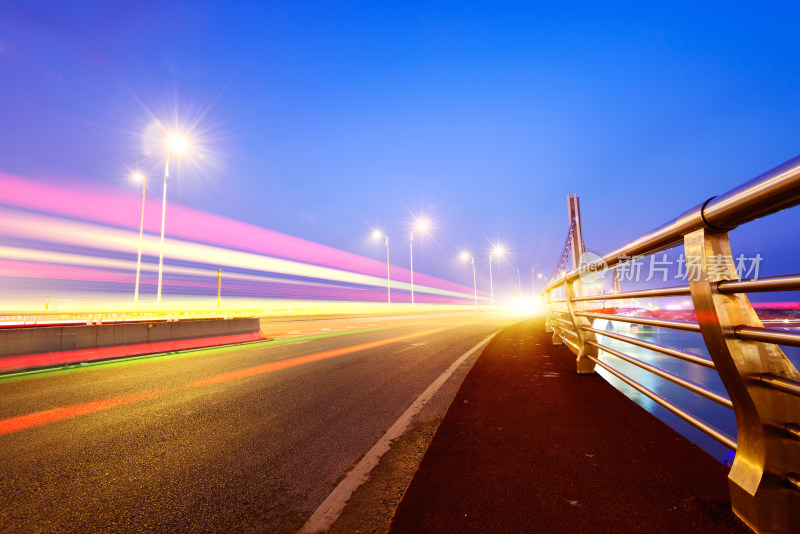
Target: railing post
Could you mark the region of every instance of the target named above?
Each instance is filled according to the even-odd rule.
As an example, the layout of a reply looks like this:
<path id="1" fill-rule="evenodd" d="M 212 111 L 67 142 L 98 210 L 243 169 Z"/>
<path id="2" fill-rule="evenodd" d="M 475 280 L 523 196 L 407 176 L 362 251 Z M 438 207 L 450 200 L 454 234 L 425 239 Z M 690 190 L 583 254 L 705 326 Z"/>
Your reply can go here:
<path id="1" fill-rule="evenodd" d="M 551 309 L 550 296 L 550 292 L 545 289 L 542 293 L 542 300 L 545 312 L 545 329 L 547 333 L 551 333 L 554 331 L 552 326 Z"/>
<path id="2" fill-rule="evenodd" d="M 554 345 L 559 345 L 564 344 L 559 334 L 563 335 L 562 327 L 559 321 L 554 318 L 557 316 L 553 308 L 553 304 L 551 296 L 551 291 L 547 291 L 547 296 L 548 316 L 550 332 L 552 332 L 551 343 Z"/>
<path id="3" fill-rule="evenodd" d="M 582 294 L 580 287 L 581 281 L 577 280 L 574 282 L 566 282 L 564 286 L 565 288 L 567 309 L 569 313 L 573 326 L 578 337 L 578 344 L 580 348 L 576 357 L 577 371 L 580 374 L 591 374 L 595 373 L 595 363 L 587 356 L 598 357 L 597 349 L 586 342 L 590 340 L 596 342 L 596 337 L 594 333 L 583 331 L 582 326 L 591 326 L 591 321 L 587 318 L 575 315 L 576 309 L 579 304 L 572 300 L 574 297 Z"/>
<path id="4" fill-rule="evenodd" d="M 717 232 L 701 229 L 686 235 L 684 240 L 687 262 L 696 262 L 697 271 L 690 276 L 690 289 L 701 332 L 717 371 L 730 397 L 736 417 L 738 445 L 734 461 L 728 477 L 733 511 L 756 532 L 800 532 L 800 491 L 791 487 L 792 474 L 800 473 L 800 441 L 787 430 L 787 425 L 800 423 L 800 398 L 766 387 L 760 383 L 761 374 L 767 373 L 797 380 L 800 375 L 777 345 L 739 340 L 734 332 L 738 325 L 763 327 L 746 294 L 723 295 L 716 288 L 720 280 L 737 278 L 727 232 Z"/>

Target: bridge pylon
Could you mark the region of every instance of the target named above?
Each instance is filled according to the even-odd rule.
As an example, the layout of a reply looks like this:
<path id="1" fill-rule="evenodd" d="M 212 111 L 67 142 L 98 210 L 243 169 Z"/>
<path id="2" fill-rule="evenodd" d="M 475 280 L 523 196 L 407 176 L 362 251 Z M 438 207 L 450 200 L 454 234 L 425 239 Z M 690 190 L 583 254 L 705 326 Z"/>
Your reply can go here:
<path id="1" fill-rule="evenodd" d="M 566 306 L 578 343 L 579 348 L 576 360 L 577 372 L 581 374 L 593 374 L 595 370 L 595 363 L 590 357 L 596 358 L 598 354 L 597 349 L 588 341 L 596 341 L 595 334 L 584 330 L 584 326 L 591 327 L 591 321 L 584 317 L 579 316 L 575 313 L 582 310 L 582 303 L 573 302 L 573 298 L 584 296 L 586 292 L 582 280 L 580 278 L 565 284 Z M 570 223 L 570 234 L 568 240 L 572 261 L 572 270 L 579 269 L 585 253 L 585 244 L 583 239 L 579 198 L 577 194 L 568 195 L 568 219 Z M 554 332 L 554 342 L 558 336 Z"/>

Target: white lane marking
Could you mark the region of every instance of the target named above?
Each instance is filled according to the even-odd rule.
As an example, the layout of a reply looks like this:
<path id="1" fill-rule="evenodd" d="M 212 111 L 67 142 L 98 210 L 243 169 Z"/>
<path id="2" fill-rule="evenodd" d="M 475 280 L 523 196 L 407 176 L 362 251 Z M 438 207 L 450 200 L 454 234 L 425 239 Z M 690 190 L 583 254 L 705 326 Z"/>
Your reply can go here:
<path id="1" fill-rule="evenodd" d="M 292 330 L 287 333 L 291 335 L 296 334 L 300 334 L 301 332 L 301 330 Z"/>
<path id="2" fill-rule="evenodd" d="M 309 342 L 306 340 L 303 341 L 299 341 L 295 342 L 287 343 L 287 345 L 301 344 Z"/>
<path id="3" fill-rule="evenodd" d="M 347 475 L 317 509 L 298 532 L 302 534 L 307 534 L 327 531 L 340 515 L 350 497 L 368 478 L 370 472 L 378 463 L 381 457 L 389 450 L 391 441 L 401 436 L 409 425 L 413 417 L 418 414 L 425 405 L 463 362 L 494 337 L 496 332 L 480 342 L 460 357 L 432 383 L 426 389 L 375 444 Z"/>
<path id="4" fill-rule="evenodd" d="M 332 330 L 329 328 L 323 328 L 321 329 L 320 330 L 320 331 L 325 332 Z"/>
<path id="5" fill-rule="evenodd" d="M 395 352 L 395 354 L 398 354 L 417 347 L 426 345 L 426 343 L 414 343 L 405 348 Z"/>

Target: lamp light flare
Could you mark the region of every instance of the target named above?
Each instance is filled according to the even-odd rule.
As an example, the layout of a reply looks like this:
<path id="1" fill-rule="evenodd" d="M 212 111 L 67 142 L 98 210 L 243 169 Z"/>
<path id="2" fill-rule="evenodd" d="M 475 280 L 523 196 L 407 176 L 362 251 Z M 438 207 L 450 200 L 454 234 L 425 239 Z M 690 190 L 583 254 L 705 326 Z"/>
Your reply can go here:
<path id="1" fill-rule="evenodd" d="M 188 146 L 188 142 L 186 138 L 180 135 L 171 135 L 168 141 L 168 146 L 171 153 L 175 153 L 177 154 L 185 152 Z"/>
<path id="2" fill-rule="evenodd" d="M 421 232 L 423 232 L 427 231 L 429 227 L 429 222 L 425 219 L 418 219 L 416 223 L 416 229 Z"/>
<path id="3" fill-rule="evenodd" d="M 505 251 L 505 249 L 501 246 L 495 246 L 493 250 L 493 255 L 500 257 L 504 255 Z"/>
<path id="4" fill-rule="evenodd" d="M 136 172 L 132 174 L 133 181 L 134 180 L 140 182 L 144 181 L 145 178 L 143 174 L 138 172 Z"/>
<path id="5" fill-rule="evenodd" d="M 462 252 L 460 255 L 461 260 L 468 260 L 470 257 L 469 253 L 467 252 Z"/>
<path id="6" fill-rule="evenodd" d="M 383 237 L 385 235 L 379 230 L 374 230 L 372 234 L 372 238 L 375 239 L 379 239 Z"/>

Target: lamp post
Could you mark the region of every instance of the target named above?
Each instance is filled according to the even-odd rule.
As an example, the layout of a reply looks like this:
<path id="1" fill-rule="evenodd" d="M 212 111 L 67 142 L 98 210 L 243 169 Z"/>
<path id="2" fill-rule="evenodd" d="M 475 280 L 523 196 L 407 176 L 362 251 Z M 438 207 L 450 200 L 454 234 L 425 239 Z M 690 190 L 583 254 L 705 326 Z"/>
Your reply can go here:
<path id="1" fill-rule="evenodd" d="M 218 269 L 217 278 L 217 309 L 220 309 L 221 305 L 221 291 L 222 273 L 221 269 L 222 268 Z"/>
<path id="2" fill-rule="evenodd" d="M 389 246 L 389 242 L 388 235 L 378 230 L 375 230 L 372 235 L 374 239 L 384 238 L 385 242 L 386 251 L 387 285 L 387 306 L 391 306 L 390 273 Z"/>
<path id="3" fill-rule="evenodd" d="M 490 284 L 491 302 L 492 306 L 494 305 L 493 284 L 492 267 L 492 263 L 495 256 L 502 257 L 505 251 L 501 246 L 495 246 L 492 252 L 489 257 Z"/>
<path id="4" fill-rule="evenodd" d="M 425 232 L 428 228 L 428 224 L 427 220 L 423 219 L 417 219 L 414 229 L 411 230 L 410 235 L 410 271 L 411 293 L 411 304 L 414 308 L 414 289 L 413 266 L 413 253 L 414 231 Z"/>
<path id="5" fill-rule="evenodd" d="M 531 272 L 532 270 L 532 294 L 535 299 L 536 292 L 535 294 L 535 268 L 539 266 L 538 264 L 537 264 L 532 267 Z"/>
<path id="6" fill-rule="evenodd" d="M 179 154 L 185 151 L 188 144 L 185 138 L 180 136 L 171 136 L 168 142 L 168 152 L 165 165 L 162 210 L 162 218 L 160 244 L 159 269 L 158 276 L 157 303 L 157 309 L 160 309 L 162 289 L 163 268 L 164 246 L 165 222 L 167 185 L 167 179 L 169 176 L 169 165 L 171 157 L 175 154 Z"/>
<path id="7" fill-rule="evenodd" d="M 462 252 L 460 257 L 463 261 L 469 259 L 471 263 L 473 272 L 474 297 L 475 306 L 478 306 L 477 294 L 476 275 L 476 271 L 475 266 L 474 257 L 467 252 Z"/>
<path id="8" fill-rule="evenodd" d="M 142 205 L 141 209 L 140 232 L 138 246 L 138 250 L 136 274 L 135 287 L 134 304 L 134 308 L 138 308 L 138 303 L 140 280 L 141 261 L 143 232 L 143 227 L 145 208 L 146 182 L 146 177 L 140 173 L 135 173 L 133 176 L 134 180 L 142 182 Z"/>
<path id="9" fill-rule="evenodd" d="M 520 297 L 522 293 L 521 290 L 521 281 L 520 272 L 519 268 L 516 268 L 517 273 L 518 277 L 518 290 Z"/>

